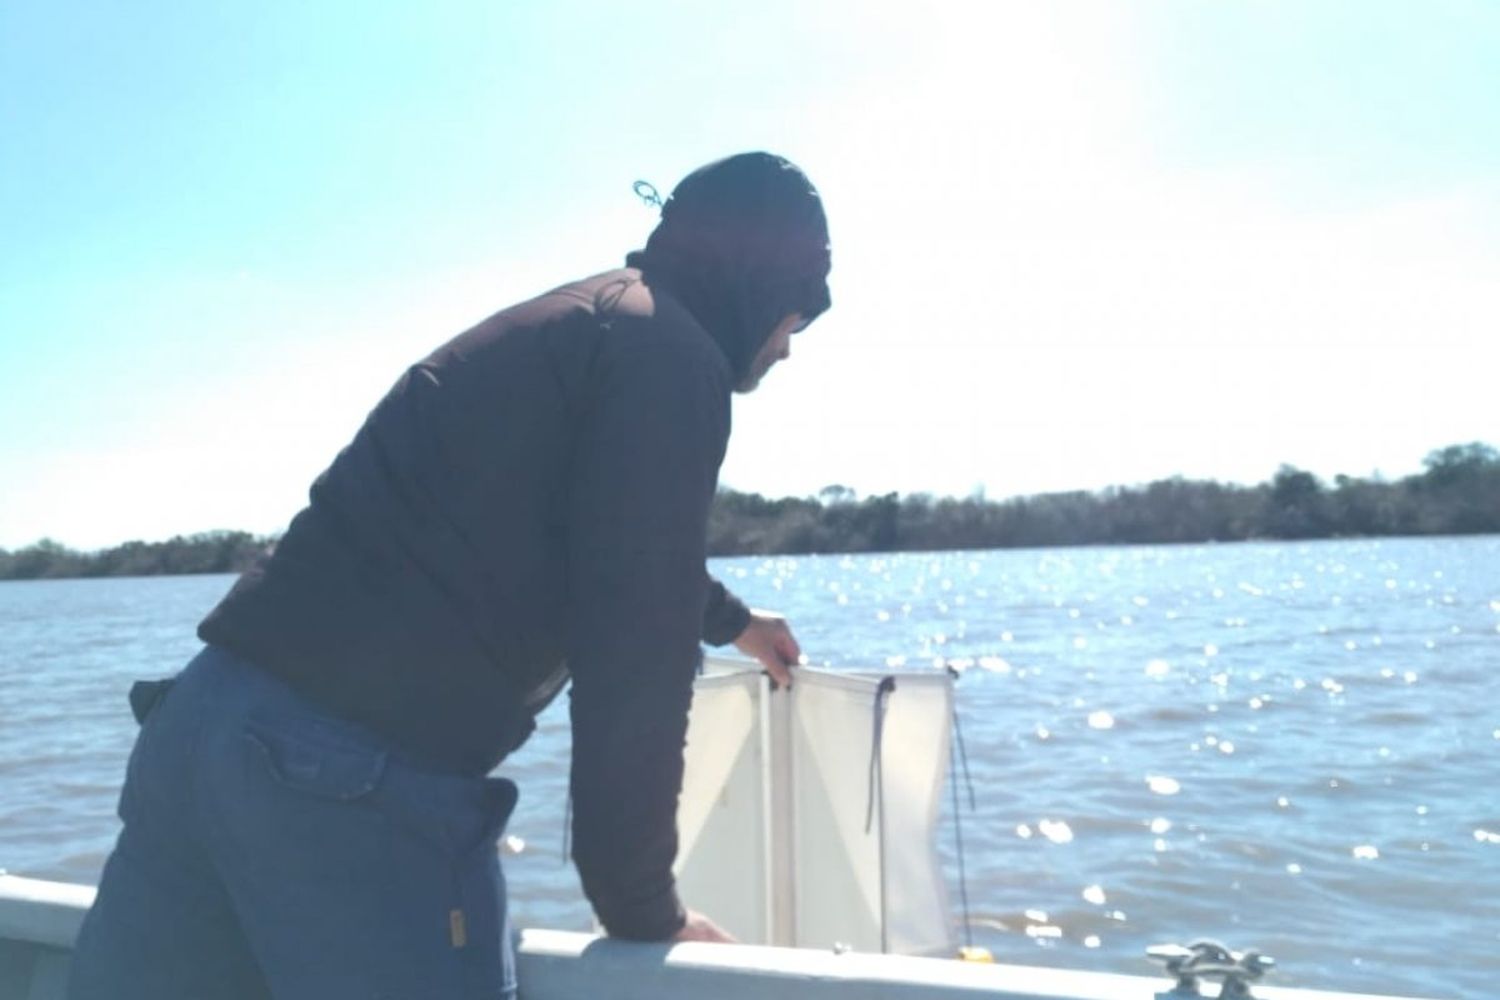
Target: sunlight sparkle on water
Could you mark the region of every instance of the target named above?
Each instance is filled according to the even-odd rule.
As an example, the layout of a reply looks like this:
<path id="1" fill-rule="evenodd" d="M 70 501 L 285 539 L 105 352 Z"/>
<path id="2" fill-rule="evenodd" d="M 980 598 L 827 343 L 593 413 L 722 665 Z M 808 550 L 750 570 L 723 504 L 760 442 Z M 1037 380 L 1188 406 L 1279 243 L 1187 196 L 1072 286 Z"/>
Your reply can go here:
<path id="1" fill-rule="evenodd" d="M 1102 887 L 1096 884 L 1088 886 L 1083 889 L 1081 894 L 1083 899 L 1088 902 L 1097 905 L 1104 905 L 1108 899 Z"/>
<path id="2" fill-rule="evenodd" d="M 1147 662 L 1144 673 L 1148 676 L 1158 678 L 1165 677 L 1170 671 L 1170 666 L 1167 661 L 1160 659 L 1154 659 Z"/>
<path id="3" fill-rule="evenodd" d="M 1107 730 L 1114 727 L 1115 721 L 1112 715 L 1106 711 L 1101 710 L 1091 713 L 1088 717 L 1088 727 L 1098 730 Z"/>
<path id="4" fill-rule="evenodd" d="M 1044 819 L 1038 823 L 1038 828 L 1041 834 L 1052 843 L 1062 845 L 1073 841 L 1074 835 L 1069 825 L 1065 821 Z"/>
<path id="5" fill-rule="evenodd" d="M 1500 845 L 1500 833 L 1489 831 L 1482 829 L 1475 829 L 1473 834 L 1476 841 L 1482 843 L 1486 843 Z"/>
<path id="6" fill-rule="evenodd" d="M 1158 795 L 1175 795 L 1182 790 L 1182 783 L 1174 778 L 1170 778 L 1166 775 L 1156 774 L 1148 774 L 1146 778 L 1146 786 Z"/>
<path id="7" fill-rule="evenodd" d="M 1148 775 L 1146 781 L 1151 791 L 1157 794 L 1167 796 L 1178 794 L 1182 787 L 1177 780 L 1170 777 L 1158 775 Z"/>
<path id="8" fill-rule="evenodd" d="M 1101 939 L 1096 935 L 1088 935 L 1083 939 L 1083 943 L 1086 948 L 1093 949 L 1098 949 L 1101 945 Z"/>
<path id="9" fill-rule="evenodd" d="M 1172 827 L 1172 821 L 1164 817 L 1155 817 L 1150 824 L 1150 829 L 1153 834 L 1161 835 L 1167 833 Z"/>
<path id="10" fill-rule="evenodd" d="M 1356 859 L 1365 860 L 1375 860 L 1379 858 L 1379 851 L 1374 845 L 1361 845 L 1352 848 L 1352 854 Z"/>

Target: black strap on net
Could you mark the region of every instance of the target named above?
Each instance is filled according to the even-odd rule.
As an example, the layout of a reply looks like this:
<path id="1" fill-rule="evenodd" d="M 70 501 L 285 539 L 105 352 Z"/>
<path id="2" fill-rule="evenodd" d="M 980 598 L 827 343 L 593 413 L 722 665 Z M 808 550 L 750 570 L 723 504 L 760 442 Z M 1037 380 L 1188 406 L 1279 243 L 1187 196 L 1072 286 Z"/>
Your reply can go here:
<path id="1" fill-rule="evenodd" d="M 874 703 L 872 745 L 870 757 L 865 832 L 869 833 L 872 827 L 877 797 L 877 789 L 882 779 L 881 751 L 887 697 L 896 689 L 895 677 L 887 676 L 881 679 L 876 690 Z"/>
<path id="2" fill-rule="evenodd" d="M 897 688 L 894 676 L 884 676 L 877 685 L 874 701 L 872 737 L 865 831 L 867 835 L 871 831 L 878 802 L 880 826 L 878 847 L 881 953 L 889 953 L 890 945 L 888 934 L 886 857 L 882 759 L 883 733 L 888 697 Z"/>
<path id="3" fill-rule="evenodd" d="M 966 947 L 973 948 L 972 931 L 966 881 L 965 851 L 963 842 L 957 768 L 961 765 L 971 813 L 978 810 L 955 696 L 952 709 L 953 737 L 956 754 L 950 753 L 950 785 L 952 797 L 952 808 L 964 937 Z M 948 670 L 956 685 L 959 676 L 958 672 L 950 666 Z"/>

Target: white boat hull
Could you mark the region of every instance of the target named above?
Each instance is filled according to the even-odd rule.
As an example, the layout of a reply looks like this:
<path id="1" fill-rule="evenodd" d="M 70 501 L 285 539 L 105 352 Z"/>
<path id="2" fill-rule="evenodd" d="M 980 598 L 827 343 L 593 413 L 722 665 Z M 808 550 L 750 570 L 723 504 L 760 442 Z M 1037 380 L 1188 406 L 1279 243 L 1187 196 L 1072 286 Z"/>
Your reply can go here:
<path id="1" fill-rule="evenodd" d="M 533 929 L 521 932 L 518 975 L 524 1000 L 705 1000 L 952 1000 L 983 997 L 989 1000 L 1177 1000 L 1167 979 L 936 959 L 740 945 L 626 943 L 578 933 Z M 94 897 L 94 888 L 0 874 L 0 1000 L 63 1000 L 69 959 L 79 926 Z M 1253 994 L 1262 1000 L 1403 1000 L 1369 995 L 1257 986 Z M 1218 991 L 1209 985 L 1203 995 L 1214 998 Z"/>

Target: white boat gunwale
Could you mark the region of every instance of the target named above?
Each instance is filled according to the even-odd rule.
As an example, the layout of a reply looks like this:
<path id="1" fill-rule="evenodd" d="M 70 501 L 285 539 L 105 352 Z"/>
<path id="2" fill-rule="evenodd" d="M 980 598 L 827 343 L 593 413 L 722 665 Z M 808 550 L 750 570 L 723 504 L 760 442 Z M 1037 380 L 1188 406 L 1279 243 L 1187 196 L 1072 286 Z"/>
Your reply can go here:
<path id="1" fill-rule="evenodd" d="M 599 995 L 599 983 L 610 983 L 609 995 L 617 1000 L 675 1000 L 711 996 L 725 1000 L 853 1000 L 857 998 L 904 1000 L 983 997 L 993 1000 L 1183 1000 L 1165 978 L 999 964 L 989 965 L 920 957 L 833 952 L 748 945 L 680 944 L 636 944 L 568 931 L 529 929 L 521 932 L 517 969 L 524 1000 L 572 1000 Z M 66 979 L 66 962 L 83 919 L 96 894 L 92 887 L 19 877 L 0 872 L 0 947 L 13 952 L 5 970 L 15 981 L 0 980 L 0 997 L 28 1000 L 60 1000 Z M 1252 992 L 1260 1000 L 1416 1000 L 1403 998 L 1257 985 Z M 15 955 L 30 949 L 33 965 L 21 971 Z M 1216 997 L 1217 989 L 1209 985 L 1203 997 Z"/>

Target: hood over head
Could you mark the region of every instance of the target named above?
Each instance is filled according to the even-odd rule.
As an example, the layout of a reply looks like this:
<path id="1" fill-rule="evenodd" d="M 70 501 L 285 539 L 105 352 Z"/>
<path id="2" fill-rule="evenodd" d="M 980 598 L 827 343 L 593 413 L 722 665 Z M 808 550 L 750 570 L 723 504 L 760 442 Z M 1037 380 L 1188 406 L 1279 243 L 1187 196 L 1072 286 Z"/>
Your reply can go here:
<path id="1" fill-rule="evenodd" d="M 714 338 L 727 357 L 737 380 L 744 377 L 756 355 L 782 318 L 799 312 L 808 323 L 828 308 L 831 301 L 826 279 L 832 265 L 827 224 L 819 193 L 802 171 L 785 159 L 762 151 L 735 155 L 699 168 L 680 182 L 662 208 L 661 219 L 644 248 L 627 256 L 627 266 L 640 268 L 648 284 L 659 286 L 678 298 Z"/>

